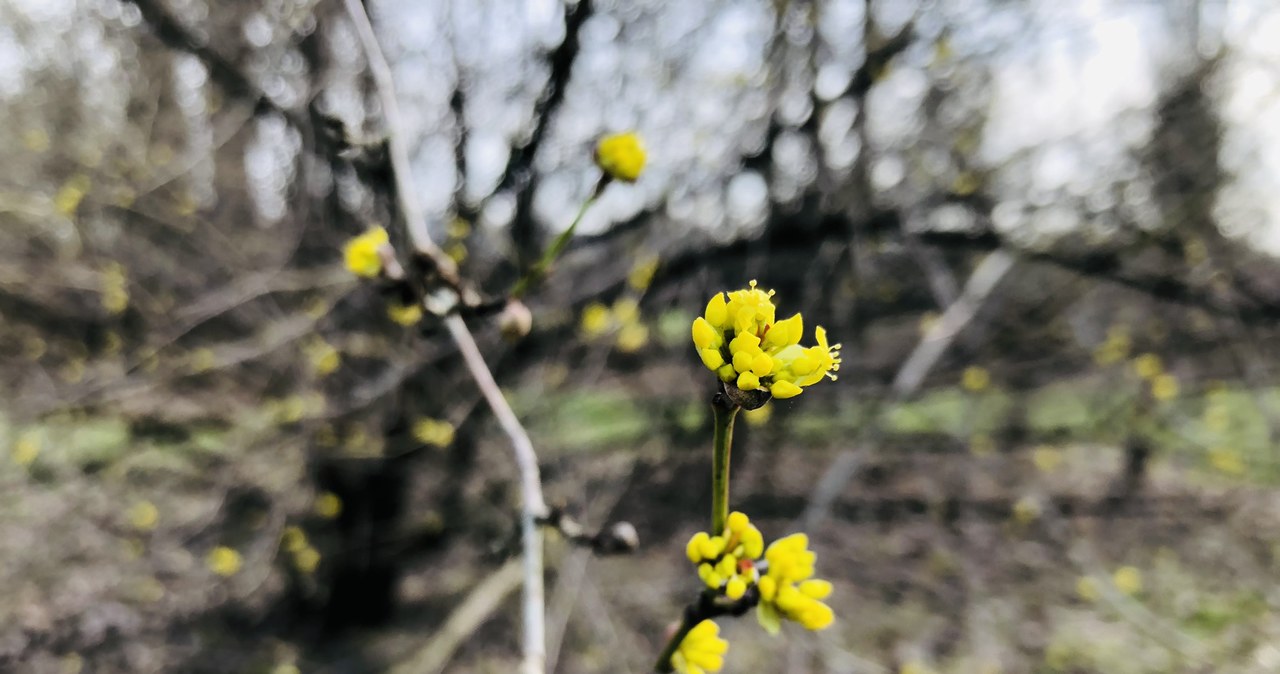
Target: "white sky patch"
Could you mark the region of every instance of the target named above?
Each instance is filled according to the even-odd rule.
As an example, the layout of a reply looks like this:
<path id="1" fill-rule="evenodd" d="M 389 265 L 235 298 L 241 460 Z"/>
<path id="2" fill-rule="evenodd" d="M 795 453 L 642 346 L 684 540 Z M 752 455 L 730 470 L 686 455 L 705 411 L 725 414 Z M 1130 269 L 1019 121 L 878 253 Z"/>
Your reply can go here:
<path id="1" fill-rule="evenodd" d="M 1213 211 L 1225 235 L 1246 239 L 1267 255 L 1280 256 L 1280 124 L 1280 39 L 1280 10 L 1272 5 L 1249 3 L 1231 3 L 1225 28 L 1227 43 L 1235 47 L 1222 76 L 1221 113 L 1226 130 L 1220 160 L 1230 180 L 1219 193 Z"/>
<path id="2" fill-rule="evenodd" d="M 1057 28 L 1048 30 L 1043 41 L 1030 47 L 1030 53 L 1021 58 L 1016 50 L 1003 57 L 1013 59 L 994 66 L 996 92 L 982 154 L 985 161 L 997 166 L 1018 152 L 1057 141 L 1103 134 L 1122 111 L 1149 107 L 1156 98 L 1157 84 L 1152 21 L 1140 12 L 1103 11 L 1095 1 L 1059 11 L 1075 13 L 1061 18 Z"/>

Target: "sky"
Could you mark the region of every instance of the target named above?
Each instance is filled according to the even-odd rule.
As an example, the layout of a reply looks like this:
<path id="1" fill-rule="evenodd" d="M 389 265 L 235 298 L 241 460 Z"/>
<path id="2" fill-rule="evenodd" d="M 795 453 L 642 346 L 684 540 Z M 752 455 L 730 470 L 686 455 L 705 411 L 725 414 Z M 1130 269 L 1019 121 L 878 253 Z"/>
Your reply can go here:
<path id="1" fill-rule="evenodd" d="M 961 57 L 981 59 L 990 67 L 993 93 L 979 153 L 1002 203 L 996 226 L 1053 240 L 1092 226 L 1071 203 L 1098 197 L 1115 177 L 1133 175 L 1133 157 L 1151 135 L 1149 111 L 1162 83 L 1225 45 L 1229 50 L 1213 88 L 1227 131 L 1220 159 L 1231 177 L 1214 209 L 1224 231 L 1280 256 L 1280 125 L 1276 125 L 1280 54 L 1280 5 L 1262 0 L 1135 2 L 1116 0 L 921 3 L 905 0 L 875 4 L 878 25 L 889 31 L 915 15 L 925 36 L 946 29 L 950 47 Z M 816 73 L 784 72 L 777 93 L 763 75 L 774 2 L 742 0 L 687 2 L 597 0 L 597 14 L 583 29 L 581 53 L 562 110 L 537 161 L 546 176 L 535 198 L 535 211 L 553 230 L 568 223 L 595 176 L 584 156 L 600 133 L 635 127 L 646 136 L 652 158 L 646 179 L 628 190 L 612 190 L 582 224 L 584 234 L 599 231 L 646 208 L 659 208 L 675 222 L 727 240 L 761 225 L 767 187 L 782 195 L 797 193 L 813 172 L 806 137 L 785 134 L 776 145 L 774 160 L 788 171 L 770 187 L 759 174 L 736 172 L 739 159 L 760 146 L 770 95 L 779 95 L 781 115 L 799 120 L 809 113 L 807 91 L 837 91 L 860 64 L 863 0 L 822 2 L 816 36 L 827 44 Z M 446 103 L 458 76 L 467 81 L 467 194 L 473 201 L 488 193 L 506 163 L 508 148 L 527 131 L 526 119 L 545 75 L 538 58 L 564 37 L 558 0 L 423 3 L 417 0 L 381 0 L 373 16 L 392 64 L 415 149 L 414 162 L 425 207 L 443 219 L 458 179 L 453 170 L 454 125 Z M 79 78 L 101 124 L 127 126 L 120 86 L 128 80 L 131 55 L 99 25 L 127 28 L 140 20 L 135 7 L 116 0 L 2 0 L 0 14 L 22 21 L 0 21 L 0 106 L 30 101 L 33 72 L 48 68 Z M 865 115 L 882 159 L 872 170 L 877 185 L 892 191 L 909 173 L 908 158 L 920 127 L 918 112 L 927 81 L 918 67 L 892 70 L 875 88 L 865 111 L 832 104 L 824 113 L 819 139 L 837 174 L 862 151 L 848 127 L 854 116 Z M 268 55 L 256 61 L 262 86 L 283 104 L 298 104 L 301 90 L 288 40 L 311 0 L 266 3 L 244 20 L 244 38 Z M 285 168 L 298 141 L 270 120 L 259 120 L 245 166 L 257 186 L 252 195 L 266 219 L 282 217 Z M 369 117 L 353 84 L 335 81 L 321 101 L 341 117 L 357 122 Z M 181 83 L 197 93 L 213 86 L 197 62 L 174 68 Z M 510 200 L 490 200 L 482 224 L 501 228 L 512 211 Z M 357 68 L 352 37 L 338 32 L 331 47 L 335 58 Z M 798 44 L 816 37 L 813 28 L 790 17 L 786 39 Z M 207 11 L 198 0 L 179 0 L 173 4 L 179 14 L 197 22 Z M 183 165 L 198 186 L 212 181 L 211 168 L 195 161 Z M 212 130 L 196 138 L 186 152 L 207 152 L 218 139 Z M 189 106 L 192 127 L 210 124 L 199 106 Z M 1127 194 L 1140 207 L 1145 195 L 1139 184 Z"/>

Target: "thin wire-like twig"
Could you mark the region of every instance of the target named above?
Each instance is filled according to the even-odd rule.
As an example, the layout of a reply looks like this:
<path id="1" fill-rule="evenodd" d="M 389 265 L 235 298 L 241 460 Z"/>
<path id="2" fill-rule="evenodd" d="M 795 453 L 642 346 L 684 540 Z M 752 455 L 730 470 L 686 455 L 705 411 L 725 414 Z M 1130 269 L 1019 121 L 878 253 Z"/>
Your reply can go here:
<path id="1" fill-rule="evenodd" d="M 545 670 L 545 604 L 543 582 L 542 534 L 537 521 L 546 514 L 536 454 L 529 436 L 505 399 L 462 317 L 450 312 L 444 322 L 462 354 L 467 367 L 511 442 L 522 491 L 521 534 L 523 562 L 523 674 L 543 674 Z M 390 160 L 397 191 L 397 202 L 413 247 L 433 261 L 438 272 L 449 280 L 456 275 L 456 266 L 432 241 L 415 191 L 390 70 L 364 8 L 360 0 L 345 0 L 345 5 L 359 37 L 382 104 Z"/>

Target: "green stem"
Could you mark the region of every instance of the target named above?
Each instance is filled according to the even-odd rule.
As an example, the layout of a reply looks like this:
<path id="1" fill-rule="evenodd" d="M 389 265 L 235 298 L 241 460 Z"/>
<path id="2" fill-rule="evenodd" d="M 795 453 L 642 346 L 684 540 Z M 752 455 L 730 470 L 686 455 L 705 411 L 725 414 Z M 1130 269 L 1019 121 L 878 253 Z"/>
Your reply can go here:
<path id="1" fill-rule="evenodd" d="M 679 626 L 667 643 L 657 660 L 654 667 L 654 672 L 669 673 L 674 671 L 673 657 L 683 640 L 696 624 L 690 611 L 686 610 Z"/>
<path id="2" fill-rule="evenodd" d="M 519 299 L 529 290 L 543 279 L 551 266 L 563 251 L 572 238 L 577 227 L 587 211 L 595 202 L 601 190 L 598 189 L 584 202 L 568 228 L 558 236 L 547 249 L 542 256 L 516 284 L 509 295 L 515 299 Z"/>
<path id="3" fill-rule="evenodd" d="M 713 401 L 714 427 L 712 481 L 712 525 L 710 531 L 711 535 L 719 535 L 724 531 L 729 511 L 729 473 L 733 425 L 739 407 L 731 402 L 722 394 L 717 394 Z"/>

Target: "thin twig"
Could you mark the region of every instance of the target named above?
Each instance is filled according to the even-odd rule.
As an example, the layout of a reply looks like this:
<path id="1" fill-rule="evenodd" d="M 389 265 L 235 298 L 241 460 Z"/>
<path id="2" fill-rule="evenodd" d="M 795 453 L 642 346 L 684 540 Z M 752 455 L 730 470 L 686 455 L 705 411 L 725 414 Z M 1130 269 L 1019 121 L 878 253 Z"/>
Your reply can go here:
<path id="1" fill-rule="evenodd" d="M 463 318 L 451 312 L 444 321 L 471 374 L 511 442 L 522 491 L 521 532 L 523 563 L 523 652 L 522 673 L 541 674 L 545 671 L 545 609 L 543 570 L 542 534 L 536 521 L 546 514 L 537 459 L 530 438 L 501 392 Z M 397 202 L 413 247 L 434 263 L 437 272 L 456 289 L 456 265 L 432 242 L 415 190 L 390 70 L 364 8 L 360 0 L 345 0 L 347 11 L 356 28 L 382 103 L 390 160 L 397 191 Z"/>
<path id="2" fill-rule="evenodd" d="M 504 431 L 510 438 L 520 476 L 522 497 L 521 536 L 524 561 L 524 658 L 522 670 L 525 674 L 540 674 L 545 671 L 545 608 L 543 566 L 543 540 L 538 520 L 545 516 L 546 508 L 543 498 L 537 459 L 531 440 L 501 392 L 462 317 L 452 313 L 445 319 L 445 323 L 458 346 L 473 377 Z"/>

